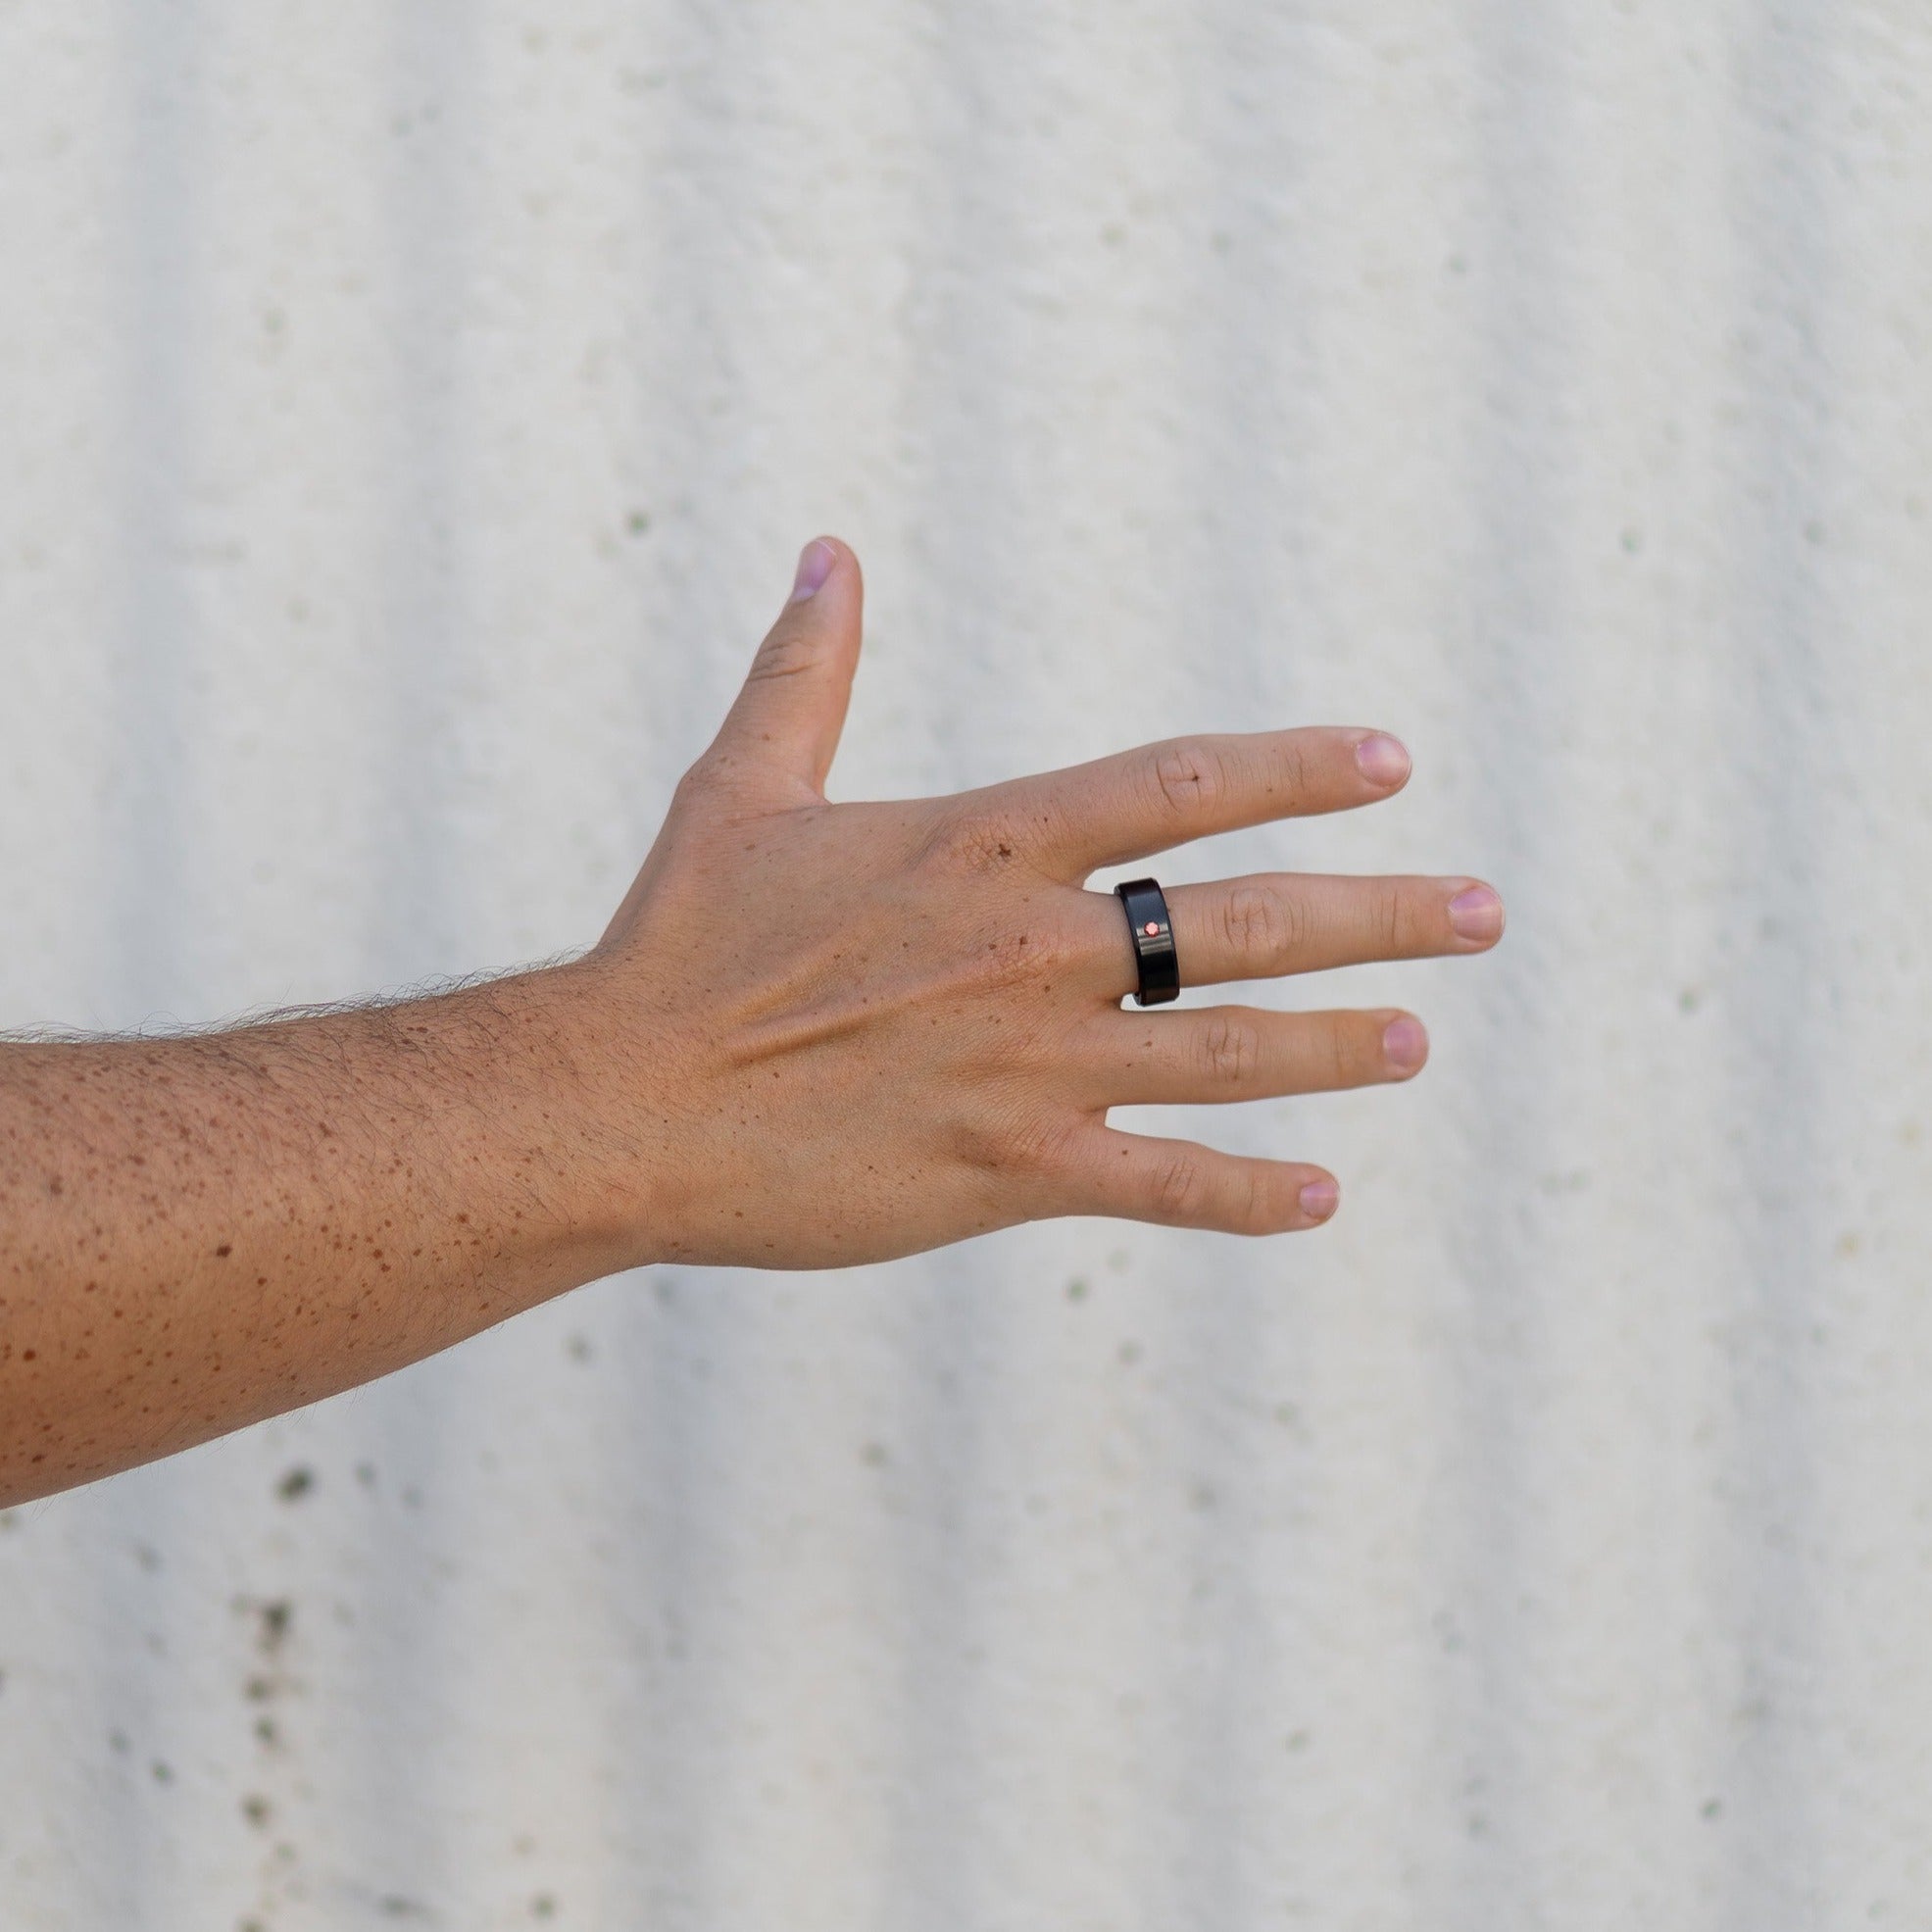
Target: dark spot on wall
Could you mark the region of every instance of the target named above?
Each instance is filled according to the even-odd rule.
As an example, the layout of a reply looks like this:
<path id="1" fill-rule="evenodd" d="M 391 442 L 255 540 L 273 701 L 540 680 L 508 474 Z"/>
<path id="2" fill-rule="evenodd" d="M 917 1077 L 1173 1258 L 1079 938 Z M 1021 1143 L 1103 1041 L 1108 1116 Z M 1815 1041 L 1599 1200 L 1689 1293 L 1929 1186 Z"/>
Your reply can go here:
<path id="1" fill-rule="evenodd" d="M 165 1760 L 155 1759 L 151 1765 L 151 1775 L 156 1783 L 164 1785 L 172 1783 L 173 1774 L 171 1766 Z"/>
<path id="2" fill-rule="evenodd" d="M 401 1918 L 423 1915 L 425 1908 L 421 1902 L 403 1895 L 392 1894 L 383 1896 L 378 1902 L 378 1908 L 385 1916 Z"/>
<path id="3" fill-rule="evenodd" d="M 872 1467 L 884 1467 L 890 1462 L 890 1454 L 885 1445 L 876 1441 L 870 1441 L 863 1445 L 860 1453 L 862 1461 Z"/>
<path id="4" fill-rule="evenodd" d="M 251 1794 L 242 1799 L 241 1808 L 243 1815 L 251 1826 L 257 1829 L 267 1829 L 272 1815 L 272 1808 L 269 1799 L 261 1794 Z"/>
<path id="5" fill-rule="evenodd" d="M 296 1465 L 288 1470 L 276 1484 L 276 1495 L 285 1503 L 297 1502 L 314 1488 L 316 1480 L 313 1470 L 305 1465 Z"/>
<path id="6" fill-rule="evenodd" d="M 1084 1277 L 1074 1277 L 1068 1281 L 1065 1292 L 1068 1300 L 1075 1303 L 1083 1301 L 1089 1293 L 1089 1284 Z"/>
<path id="7" fill-rule="evenodd" d="M 259 1647 L 266 1653 L 272 1654 L 279 1649 L 289 1633 L 292 1621 L 293 1606 L 288 1600 L 282 1599 L 263 1604 L 259 1608 L 261 1626 L 258 1638 Z"/>
<path id="8" fill-rule="evenodd" d="M 532 1898 L 530 1905 L 530 1914 L 533 1918 L 546 1920 L 556 1916 L 557 1903 L 553 1895 L 546 1893 L 540 1893 Z"/>

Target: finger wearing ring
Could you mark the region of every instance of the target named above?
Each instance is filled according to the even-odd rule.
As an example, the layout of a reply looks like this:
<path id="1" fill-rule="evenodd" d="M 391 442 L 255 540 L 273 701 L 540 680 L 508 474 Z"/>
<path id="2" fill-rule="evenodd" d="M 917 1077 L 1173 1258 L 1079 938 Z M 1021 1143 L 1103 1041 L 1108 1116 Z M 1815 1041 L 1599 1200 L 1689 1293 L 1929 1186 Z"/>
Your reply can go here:
<path id="1" fill-rule="evenodd" d="M 1118 884 L 1115 890 L 1124 910 L 1135 957 L 1137 983 L 1132 997 L 1142 1008 L 1175 1000 L 1180 986 L 1178 959 L 1167 904 L 1158 882 L 1149 877 Z"/>
<path id="2" fill-rule="evenodd" d="M 1494 889 L 1470 877 L 1391 876 L 1371 877 L 1271 873 L 1174 888 L 1169 901 L 1174 938 L 1188 960 L 1189 984 L 1202 985 L 1333 968 L 1357 964 L 1486 952 L 1502 935 L 1506 914 Z"/>

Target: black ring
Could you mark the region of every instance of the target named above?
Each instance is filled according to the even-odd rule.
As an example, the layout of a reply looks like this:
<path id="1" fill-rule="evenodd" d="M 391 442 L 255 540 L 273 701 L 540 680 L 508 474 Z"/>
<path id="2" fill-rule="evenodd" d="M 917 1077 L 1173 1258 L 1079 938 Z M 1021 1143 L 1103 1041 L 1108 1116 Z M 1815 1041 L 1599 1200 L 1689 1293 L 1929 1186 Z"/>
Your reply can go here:
<path id="1" fill-rule="evenodd" d="M 1117 885 L 1115 889 L 1125 910 L 1136 957 L 1139 983 L 1133 998 L 1143 1007 L 1175 1000 L 1180 986 L 1177 957 L 1167 906 L 1159 883 L 1150 877 Z"/>

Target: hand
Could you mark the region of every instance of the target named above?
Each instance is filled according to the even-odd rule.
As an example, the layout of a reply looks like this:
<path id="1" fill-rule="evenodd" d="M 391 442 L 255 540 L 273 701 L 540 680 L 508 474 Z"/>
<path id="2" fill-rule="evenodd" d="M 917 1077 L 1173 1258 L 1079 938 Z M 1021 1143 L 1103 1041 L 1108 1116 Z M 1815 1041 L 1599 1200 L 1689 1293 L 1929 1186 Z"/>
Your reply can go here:
<path id="1" fill-rule="evenodd" d="M 636 1243 L 627 1259 L 811 1268 L 879 1260 L 1037 1217 L 1095 1214 L 1253 1234 L 1309 1229 L 1335 1212 L 1338 1184 L 1317 1164 L 1235 1157 L 1187 1141 L 1127 1134 L 1106 1124 L 1111 1107 L 1255 1099 L 1408 1079 L 1428 1048 L 1419 1020 L 1396 1011 L 1280 1014 L 1239 1006 L 1123 1011 L 1137 973 L 1118 899 L 1083 888 L 1090 872 L 1215 832 L 1377 802 L 1407 781 L 1409 755 L 1390 738 L 1359 728 L 1321 728 L 1180 739 L 946 799 L 831 805 L 823 795 L 861 646 L 862 573 L 845 546 L 819 539 L 801 558 L 798 582 L 715 742 L 682 780 L 659 839 L 601 943 L 567 975 L 600 1073 L 586 1076 L 613 1143 L 627 1150 L 614 1193 Z M 1503 932 L 1501 900 L 1475 879 L 1263 874 L 1168 890 L 1183 984 L 1201 986 L 1372 961 L 1486 951 Z"/>

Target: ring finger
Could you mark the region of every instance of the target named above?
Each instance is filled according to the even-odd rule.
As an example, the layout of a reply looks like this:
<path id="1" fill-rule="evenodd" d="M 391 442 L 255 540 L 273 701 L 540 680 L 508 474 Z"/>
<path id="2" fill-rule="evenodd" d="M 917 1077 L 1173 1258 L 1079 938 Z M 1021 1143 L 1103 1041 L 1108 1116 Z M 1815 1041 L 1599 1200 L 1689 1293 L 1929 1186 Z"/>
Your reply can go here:
<path id="1" fill-rule="evenodd" d="M 1145 1014 L 1134 1011 L 1099 1016 L 1087 1036 L 1086 1072 L 1094 1096 L 1105 1106 L 1209 1104 L 1336 1090 L 1406 1080 L 1420 1070 L 1428 1055 L 1427 1032 L 1415 1016 L 1397 1010 L 1282 1013 L 1227 1005 Z"/>
<path id="2" fill-rule="evenodd" d="M 1332 968 L 1362 963 L 1484 952 L 1500 939 L 1505 922 L 1501 899 L 1490 885 L 1469 877 L 1383 876 L 1269 873 L 1166 889 L 1182 987 Z M 1131 940 L 1116 902 L 1095 907 L 1094 923 L 1110 932 L 1104 971 L 1112 998 L 1121 998 L 1138 984 Z"/>

